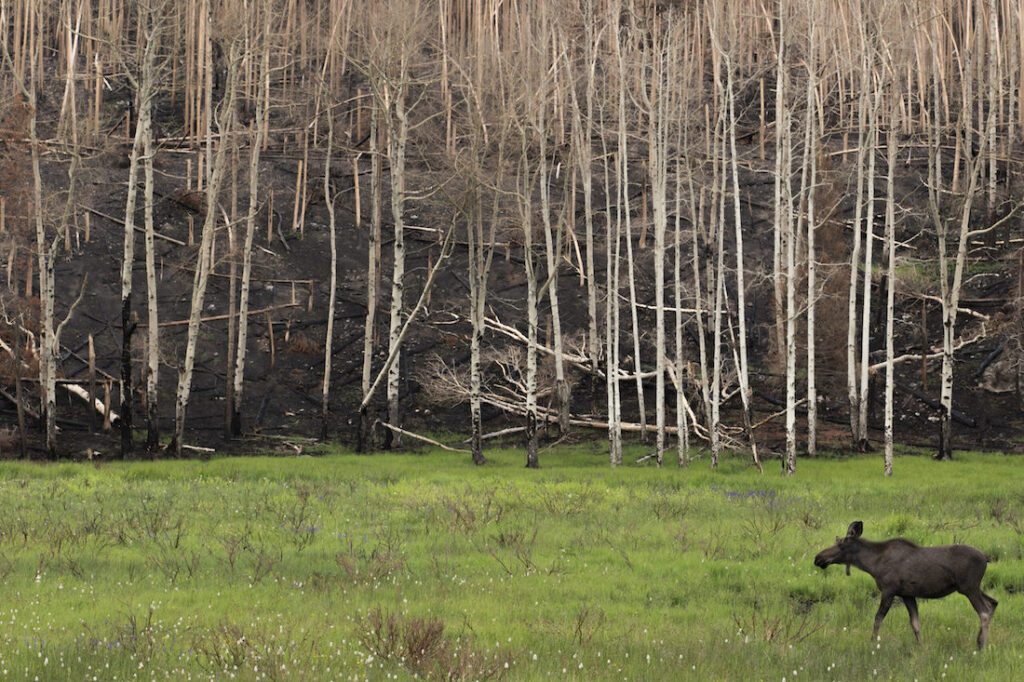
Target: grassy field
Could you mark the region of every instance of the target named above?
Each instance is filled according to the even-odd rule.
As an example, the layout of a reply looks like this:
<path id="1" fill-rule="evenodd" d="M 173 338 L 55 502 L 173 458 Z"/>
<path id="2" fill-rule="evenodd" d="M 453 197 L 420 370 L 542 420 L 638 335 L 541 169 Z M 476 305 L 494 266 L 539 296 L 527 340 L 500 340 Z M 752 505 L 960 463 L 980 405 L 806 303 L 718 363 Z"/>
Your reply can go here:
<path id="1" fill-rule="evenodd" d="M 52 680 L 198 679 L 285 680 L 368 679 L 662 680 L 679 679 L 1010 679 L 1024 667 L 1024 487 L 1020 483 L 1024 459 L 991 454 L 962 455 L 950 464 L 912 456 L 898 457 L 892 480 L 882 478 L 880 457 L 802 460 L 795 479 L 753 472 L 744 459 L 727 459 L 715 473 L 700 459 L 688 470 L 633 465 L 611 470 L 599 443 L 543 453 L 541 471 L 525 471 L 520 451 L 489 451 L 490 465 L 474 468 L 467 456 L 431 451 L 420 454 L 283 458 L 263 457 L 145 463 L 35 465 L 11 462 L 0 465 L 0 678 Z M 868 641 L 878 593 L 866 573 L 815 569 L 811 558 L 859 518 L 869 539 L 903 535 L 925 544 L 964 542 L 978 546 L 993 559 L 982 587 L 999 601 L 986 651 L 975 652 L 978 617 L 961 595 L 920 604 L 924 644 L 916 645 L 902 605 L 894 604 L 877 643 Z"/>

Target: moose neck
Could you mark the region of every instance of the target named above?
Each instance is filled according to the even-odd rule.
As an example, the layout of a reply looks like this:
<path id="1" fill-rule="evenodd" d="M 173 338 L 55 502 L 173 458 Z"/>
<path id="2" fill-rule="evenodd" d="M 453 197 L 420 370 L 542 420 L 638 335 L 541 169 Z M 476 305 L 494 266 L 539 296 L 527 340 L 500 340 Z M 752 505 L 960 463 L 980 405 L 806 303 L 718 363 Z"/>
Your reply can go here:
<path id="1" fill-rule="evenodd" d="M 860 546 L 859 551 L 853 556 L 849 564 L 854 566 L 867 573 L 873 575 L 879 570 L 886 542 L 874 542 L 863 539 L 857 539 Z"/>

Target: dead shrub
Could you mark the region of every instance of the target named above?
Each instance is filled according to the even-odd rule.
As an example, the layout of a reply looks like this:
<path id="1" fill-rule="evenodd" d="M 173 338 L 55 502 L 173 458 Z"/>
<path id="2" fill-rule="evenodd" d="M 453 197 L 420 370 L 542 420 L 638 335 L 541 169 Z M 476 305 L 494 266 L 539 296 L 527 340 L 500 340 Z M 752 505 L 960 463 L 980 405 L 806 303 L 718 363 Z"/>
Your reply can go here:
<path id="1" fill-rule="evenodd" d="M 359 621 L 358 640 L 377 659 L 398 662 L 417 677 L 454 681 L 501 679 L 507 671 L 512 658 L 512 652 L 496 652 L 492 655 L 481 651 L 465 636 L 451 637 L 445 635 L 445 625 L 440 619 L 430 618 L 403 617 L 376 607 Z"/>

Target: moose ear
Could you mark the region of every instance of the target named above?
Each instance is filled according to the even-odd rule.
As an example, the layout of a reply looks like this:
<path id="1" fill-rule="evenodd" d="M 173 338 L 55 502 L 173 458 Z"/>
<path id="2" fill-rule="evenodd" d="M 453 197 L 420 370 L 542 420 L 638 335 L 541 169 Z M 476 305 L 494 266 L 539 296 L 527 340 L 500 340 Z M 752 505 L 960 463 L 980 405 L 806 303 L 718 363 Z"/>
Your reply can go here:
<path id="1" fill-rule="evenodd" d="M 847 538 L 857 538 L 861 536 L 863 529 L 863 523 L 860 521 L 855 521 L 849 525 L 847 536 Z"/>

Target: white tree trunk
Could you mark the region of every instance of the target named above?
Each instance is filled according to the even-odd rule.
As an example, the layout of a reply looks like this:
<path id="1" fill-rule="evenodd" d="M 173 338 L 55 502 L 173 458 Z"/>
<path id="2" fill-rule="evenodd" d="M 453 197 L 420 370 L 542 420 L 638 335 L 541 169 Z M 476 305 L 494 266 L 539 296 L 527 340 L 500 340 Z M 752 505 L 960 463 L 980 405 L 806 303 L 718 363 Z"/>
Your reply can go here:
<path id="1" fill-rule="evenodd" d="M 719 115 L 719 124 L 716 128 L 716 145 L 721 144 L 720 149 L 716 150 L 714 181 L 717 185 L 717 197 L 712 219 L 713 233 L 715 242 L 713 332 L 710 430 L 711 434 L 711 468 L 718 467 L 721 445 L 721 422 L 722 374 L 723 365 L 722 346 L 724 296 L 725 277 L 724 256 L 724 234 L 725 200 L 727 171 L 725 165 L 726 149 L 724 116 Z"/>
<path id="2" fill-rule="evenodd" d="M 401 351 L 398 336 L 402 326 L 405 277 L 404 214 L 405 194 L 405 166 L 409 124 L 405 109 L 405 71 L 403 63 L 403 79 L 393 94 L 393 116 L 390 109 L 385 110 L 388 135 L 388 151 L 391 185 L 391 208 L 394 227 L 393 262 L 389 333 L 389 355 L 398 355 Z M 399 389 L 401 362 L 397 361 L 392 364 L 388 375 L 387 390 L 388 420 L 390 424 L 400 427 Z M 394 432 L 393 446 L 401 445 L 401 433 Z"/>
<path id="3" fill-rule="evenodd" d="M 789 181 L 789 171 L 791 167 L 790 150 L 792 149 L 789 113 L 783 112 L 783 123 L 785 134 L 783 167 L 786 179 L 783 184 L 785 261 L 786 265 L 786 308 L 787 312 L 786 333 L 786 450 L 783 466 L 784 474 L 791 476 L 795 474 L 796 456 L 796 322 L 797 313 L 796 298 L 797 274 L 795 258 L 797 236 L 794 215 L 794 203 Z"/>
<path id="4" fill-rule="evenodd" d="M 593 181 L 591 139 L 593 134 L 593 127 L 597 41 L 594 28 L 596 18 L 593 0 L 584 0 L 584 42 L 586 75 L 585 94 L 585 111 L 578 125 L 581 130 L 576 146 L 584 205 L 587 295 L 588 325 L 588 354 L 591 360 L 592 380 L 596 382 L 602 349 L 598 328 L 597 289 L 595 266 L 595 257 L 593 211 Z M 596 404 L 596 386 L 592 394 L 592 400 Z"/>
<path id="5" fill-rule="evenodd" d="M 797 274 L 795 261 L 796 237 L 793 213 L 793 202 L 787 179 L 784 184 L 785 204 L 784 212 L 786 271 L 786 308 L 787 312 L 786 331 L 786 455 L 784 461 L 784 473 L 791 476 L 795 474 L 796 454 L 796 322 L 797 313 L 795 295 Z M 785 168 L 789 167 L 789 150 L 788 133 L 785 153 L 786 159 Z M 784 124 L 788 130 L 789 123 L 787 114 Z"/>
<path id="6" fill-rule="evenodd" d="M 887 138 L 887 174 L 886 197 L 886 245 L 888 254 L 886 304 L 886 358 L 884 428 L 884 476 L 891 476 L 893 468 L 893 431 L 894 423 L 893 406 L 894 370 L 894 307 L 895 279 L 895 193 L 894 184 L 896 168 L 896 135 L 892 119 L 896 110 L 894 105 L 890 110 L 890 123 Z"/>
<path id="7" fill-rule="evenodd" d="M 525 391 L 525 401 L 527 468 L 539 468 L 538 456 L 537 365 L 538 308 L 537 295 L 537 288 L 533 248 L 532 203 L 530 198 L 532 187 L 530 180 L 529 158 L 524 137 L 521 160 L 522 186 L 521 206 L 523 225 L 523 240 L 525 271 L 527 290 L 527 344 Z"/>
<path id="8" fill-rule="evenodd" d="M 867 106 L 869 94 L 870 74 L 868 63 L 868 46 L 865 31 L 861 32 L 862 54 L 858 103 L 858 149 L 856 159 L 857 184 L 855 204 L 853 243 L 850 259 L 850 279 L 848 299 L 847 368 L 847 384 L 851 437 L 856 448 L 862 448 L 866 445 L 861 427 L 859 375 L 857 355 L 857 293 L 858 289 L 863 210 L 864 203 L 865 163 L 867 147 Z"/>
<path id="9" fill-rule="evenodd" d="M 160 345 L 159 328 L 157 272 L 155 258 L 154 193 L 155 183 L 153 157 L 155 153 L 151 126 L 147 126 L 144 145 L 144 226 L 145 262 L 147 287 L 146 410 L 147 433 L 146 448 L 150 456 L 155 455 L 159 447 L 159 425 L 158 398 Z"/>
<path id="10" fill-rule="evenodd" d="M 739 364 L 737 369 L 743 413 L 743 421 L 750 446 L 752 459 L 760 472 L 762 468 L 759 458 L 756 440 L 752 427 L 751 388 L 749 383 L 746 320 L 743 234 L 738 167 L 738 154 L 736 144 L 736 124 L 735 97 L 732 78 L 732 64 L 728 56 L 723 54 L 727 79 L 727 102 L 729 113 L 729 127 L 730 161 L 733 189 L 734 233 L 736 253 L 737 308 Z"/>
<path id="11" fill-rule="evenodd" d="M 612 196 L 619 197 L 621 190 L 621 179 L 618 175 L 619 163 L 615 162 L 616 185 L 613 191 L 607 152 L 602 157 L 605 185 L 606 211 L 606 222 L 605 279 L 606 285 L 605 308 L 606 390 L 608 422 L 609 456 L 611 466 L 615 467 L 622 464 L 621 417 L 619 386 L 619 304 L 618 300 L 620 244 L 621 240 L 621 203 L 616 199 L 615 220 L 612 219 Z"/>
<path id="12" fill-rule="evenodd" d="M 249 195 L 244 243 L 242 253 L 243 260 L 239 298 L 238 331 L 236 337 L 236 349 L 234 354 L 231 431 L 232 435 L 236 437 L 241 434 L 241 410 L 244 385 L 244 372 L 246 359 L 250 288 L 252 268 L 252 249 L 255 230 L 256 217 L 259 209 L 259 172 L 260 156 L 266 131 L 264 124 L 263 111 L 267 105 L 263 88 L 257 88 L 256 109 L 251 123 L 249 173 Z M 269 68 L 269 42 L 264 40 L 262 55 L 262 67 L 265 74 Z"/>
<path id="13" fill-rule="evenodd" d="M 674 264 L 673 273 L 673 298 L 676 310 L 674 329 L 675 335 L 676 408 L 677 448 L 678 465 L 682 467 L 689 466 L 690 450 L 687 418 L 688 406 L 685 391 L 685 369 L 683 335 L 683 315 L 682 272 L 683 266 L 681 248 L 682 233 L 681 226 L 682 208 L 681 204 L 682 190 L 681 182 L 682 170 L 680 162 L 676 161 L 675 202 L 675 215 L 673 247 Z"/>
<path id="14" fill-rule="evenodd" d="M 665 55 L 656 47 L 651 53 L 651 90 L 648 105 L 648 167 L 654 223 L 655 332 L 656 426 L 655 453 L 658 466 L 662 466 L 665 446 L 666 420 L 665 401 L 666 344 L 664 298 L 665 294 L 665 238 L 667 219 L 668 100 L 667 84 L 665 80 Z M 638 366 L 636 370 L 638 377 L 640 371 Z"/>
<path id="15" fill-rule="evenodd" d="M 817 68 L 815 34 L 816 20 L 812 17 L 809 29 L 808 66 L 808 77 L 806 97 L 806 112 L 802 190 L 807 205 L 807 299 L 806 360 L 807 382 L 807 455 L 813 457 L 817 455 L 817 397 L 816 374 L 816 304 L 818 295 L 817 284 L 815 196 L 817 180 L 817 141 L 815 96 Z"/>
<path id="16" fill-rule="evenodd" d="M 870 361 L 869 357 L 871 334 L 871 312 L 873 269 L 875 200 L 876 154 L 878 135 L 878 111 L 881 95 L 880 84 L 875 82 L 869 117 L 869 125 L 866 137 L 868 160 L 866 183 L 866 200 L 864 242 L 863 300 L 861 321 L 859 418 L 860 434 L 859 441 L 865 445 L 868 440 L 868 425 L 870 377 L 869 373 Z"/>
<path id="17" fill-rule="evenodd" d="M 551 308 L 552 338 L 554 354 L 555 376 L 555 391 L 560 435 L 565 435 L 569 431 L 570 405 L 569 385 L 566 379 L 558 293 L 558 265 L 561 258 L 562 243 L 562 229 L 560 224 L 556 239 L 553 233 L 551 219 L 550 192 L 550 178 L 547 160 L 547 131 L 543 105 L 539 109 L 537 128 L 539 135 L 539 174 L 541 201 L 541 213 L 545 239 L 545 252 L 547 271 L 546 283 Z"/>
<path id="18" fill-rule="evenodd" d="M 374 333 L 376 322 L 376 314 L 379 292 L 378 284 L 380 264 L 379 252 L 381 239 L 383 206 L 381 146 L 380 133 L 381 129 L 380 108 L 374 104 L 371 116 L 370 147 L 371 168 L 370 177 L 371 211 L 371 223 L 368 235 L 367 312 L 364 322 L 364 336 L 361 392 L 365 403 L 371 387 L 372 371 L 372 361 L 374 353 Z M 359 416 L 358 451 L 364 451 L 368 446 L 370 424 L 366 410 L 362 409 Z"/>
<path id="19" fill-rule="evenodd" d="M 143 100 L 144 93 L 141 86 L 138 91 L 139 114 L 132 146 L 129 155 L 129 167 L 125 211 L 122 258 L 120 279 L 121 291 L 121 377 L 120 408 L 121 456 L 126 459 L 133 455 L 133 386 L 131 362 L 131 341 L 136 325 L 132 318 L 132 281 L 134 265 L 135 241 L 135 215 L 137 196 L 137 182 L 140 158 L 143 154 L 144 142 L 143 121 L 149 118 L 149 103 Z"/>
<path id="20" fill-rule="evenodd" d="M 44 423 L 46 452 L 50 458 L 56 458 L 57 450 L 55 409 L 56 405 L 56 382 L 57 346 L 54 324 L 54 302 L 55 288 L 53 262 L 55 254 L 46 236 L 43 212 L 42 184 L 37 127 L 36 89 L 34 85 L 36 69 L 36 59 L 31 57 L 31 79 L 29 100 L 31 112 L 29 124 L 30 132 L 31 161 L 33 172 L 33 201 L 40 299 L 39 370 L 41 413 Z"/>
<path id="21" fill-rule="evenodd" d="M 330 269 L 329 297 L 324 356 L 324 368 L 321 399 L 321 439 L 326 440 L 329 426 L 329 400 L 335 311 L 337 298 L 337 247 L 335 210 L 331 190 L 330 171 L 334 129 L 332 111 L 327 111 L 328 131 L 324 165 L 324 198 L 329 218 L 329 244 L 331 260 Z"/>
<path id="22" fill-rule="evenodd" d="M 228 145 L 226 141 L 233 125 L 233 115 L 237 82 L 237 66 L 236 54 L 229 56 L 228 81 L 226 93 L 220 105 L 217 121 L 221 142 L 217 147 L 206 191 L 206 209 L 194 278 L 184 359 L 179 374 L 175 405 L 175 425 L 172 445 L 176 456 L 181 456 L 184 440 L 185 417 L 190 393 L 194 362 L 204 300 L 212 262 L 212 248 L 217 219 L 218 201 L 226 165 Z M 207 129 L 207 149 L 212 149 L 212 129 Z M 207 84 L 207 97 L 211 97 L 212 84 Z"/>

